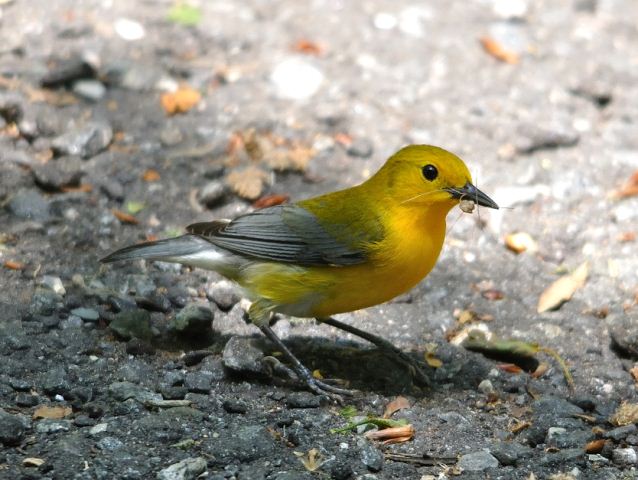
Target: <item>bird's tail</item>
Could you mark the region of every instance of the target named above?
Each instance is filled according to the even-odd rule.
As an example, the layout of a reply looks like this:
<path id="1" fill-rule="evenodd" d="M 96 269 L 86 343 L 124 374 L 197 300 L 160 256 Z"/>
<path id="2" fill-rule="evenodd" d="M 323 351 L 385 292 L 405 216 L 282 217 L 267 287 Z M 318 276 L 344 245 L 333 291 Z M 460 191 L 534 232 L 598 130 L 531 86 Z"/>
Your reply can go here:
<path id="1" fill-rule="evenodd" d="M 101 263 L 108 263 L 136 259 L 145 259 L 190 264 L 189 259 L 197 258 L 201 260 L 207 258 L 210 260 L 219 259 L 223 256 L 222 252 L 209 242 L 198 236 L 187 234 L 179 237 L 144 243 L 129 246 L 116 251 L 101 259 Z"/>

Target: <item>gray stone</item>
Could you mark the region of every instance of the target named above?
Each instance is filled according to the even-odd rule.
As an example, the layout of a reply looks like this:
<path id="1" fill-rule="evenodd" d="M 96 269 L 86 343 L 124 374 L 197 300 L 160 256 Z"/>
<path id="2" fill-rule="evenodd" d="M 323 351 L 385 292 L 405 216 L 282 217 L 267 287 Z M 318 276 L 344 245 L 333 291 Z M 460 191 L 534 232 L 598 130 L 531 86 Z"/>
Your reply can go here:
<path id="1" fill-rule="evenodd" d="M 561 449 L 568 448 L 575 448 L 582 447 L 594 438 L 594 434 L 589 430 L 580 429 L 574 430 L 570 430 L 560 427 L 550 427 L 548 430 L 545 442 L 548 446 L 556 447 Z"/>
<path id="2" fill-rule="evenodd" d="M 476 472 L 484 471 L 484 470 L 498 467 L 499 461 L 490 453 L 486 451 L 480 451 L 467 454 L 461 456 L 457 463 L 457 467 L 461 468 L 463 471 Z"/>
<path id="3" fill-rule="evenodd" d="M 105 123 L 97 122 L 92 122 L 73 131 L 68 132 L 53 139 L 52 144 L 53 149 L 59 154 L 64 155 L 76 155 L 86 159 L 94 156 L 106 148 L 111 143 L 113 136 L 113 132 L 111 126 Z"/>
<path id="4" fill-rule="evenodd" d="M 150 324 L 150 313 L 144 310 L 131 310 L 118 313 L 110 324 L 109 326 L 121 339 L 128 340 L 135 337 L 145 340 L 149 340 L 153 336 Z"/>
<path id="5" fill-rule="evenodd" d="M 603 437 L 614 440 L 614 441 L 618 441 L 622 440 L 629 435 L 637 431 L 638 429 L 635 424 L 629 424 L 631 425 L 622 426 L 608 431 L 603 434 Z"/>
<path id="6" fill-rule="evenodd" d="M 310 392 L 302 391 L 290 393 L 286 398 L 286 404 L 288 408 L 317 408 L 321 406 L 325 401 L 325 397 L 316 395 Z"/>
<path id="7" fill-rule="evenodd" d="M 207 393 L 210 391 L 213 379 L 213 375 L 212 372 L 201 371 L 199 372 L 191 372 L 186 374 L 184 382 L 184 385 L 189 391 L 197 393 Z"/>
<path id="8" fill-rule="evenodd" d="M 65 296 L 66 292 L 65 288 L 60 278 L 60 277 L 48 275 L 44 275 L 39 279 L 38 283 L 39 285 L 48 289 L 61 296 Z"/>
<path id="9" fill-rule="evenodd" d="M 118 439 L 110 436 L 106 436 L 99 440 L 96 445 L 97 448 L 104 451 L 111 451 L 123 448 L 124 447 L 124 443 Z"/>
<path id="10" fill-rule="evenodd" d="M 222 358 L 224 367 L 236 373 L 263 376 L 268 374 L 269 370 L 262 361 L 264 357 L 264 353 L 255 346 L 255 341 L 244 337 L 232 336 L 226 344 L 223 351 Z"/>
<path id="11" fill-rule="evenodd" d="M 81 307 L 73 309 L 70 313 L 79 317 L 85 321 L 92 322 L 96 322 L 99 318 L 99 313 L 96 309 Z"/>
<path id="12" fill-rule="evenodd" d="M 156 292 L 155 292 L 147 296 L 139 296 L 135 297 L 135 302 L 139 307 L 149 311 L 167 313 L 171 308 L 171 303 L 167 296 Z"/>
<path id="13" fill-rule="evenodd" d="M 53 368 L 44 374 L 44 379 L 42 385 L 42 390 L 48 395 L 53 396 L 58 394 L 64 396 L 70 391 L 71 387 L 66 371 L 62 366 Z"/>
<path id="14" fill-rule="evenodd" d="M 532 449 L 517 442 L 502 442 L 493 446 L 490 450 L 491 454 L 504 466 L 515 466 L 521 460 L 528 458 L 532 455 L 533 451 Z"/>
<path id="15" fill-rule="evenodd" d="M 126 381 L 124 382 L 115 382 L 109 385 L 109 392 L 112 397 L 117 400 L 123 402 L 129 399 L 133 399 L 143 404 L 152 401 L 162 401 L 161 395 L 150 391 L 138 385 Z"/>
<path id="16" fill-rule="evenodd" d="M 212 329 L 213 313 L 211 309 L 206 306 L 199 304 L 189 304 L 177 314 L 173 320 L 169 324 L 169 328 L 180 334 L 190 336 L 211 335 Z"/>
<path id="17" fill-rule="evenodd" d="M 11 91 L 6 92 L 0 92 L 0 118 L 7 122 L 15 122 L 19 121 L 23 114 L 22 103 L 26 100 L 19 93 Z"/>
<path id="18" fill-rule="evenodd" d="M 51 191 L 59 191 L 66 187 L 78 185 L 83 175 L 81 158 L 73 156 L 69 156 L 51 160 L 44 165 L 38 164 L 32 168 L 32 173 L 35 183 L 44 190 Z"/>
<path id="19" fill-rule="evenodd" d="M 67 318 L 60 321 L 59 325 L 62 330 L 72 329 L 77 328 L 81 328 L 84 324 L 83 320 L 79 317 L 75 315 L 70 315 Z"/>
<path id="20" fill-rule="evenodd" d="M 47 221 L 50 217 L 50 204 L 38 191 L 30 189 L 24 189 L 17 192 L 11 199 L 8 204 L 8 209 L 10 213 L 19 218 L 37 221 Z"/>
<path id="21" fill-rule="evenodd" d="M 71 426 L 71 421 L 67 420 L 62 420 L 44 419 L 37 422 L 34 429 L 37 433 L 46 434 L 50 434 L 69 431 Z"/>
<path id="22" fill-rule="evenodd" d="M 561 465 L 567 462 L 572 462 L 580 458 L 583 458 L 585 453 L 583 448 L 571 448 L 569 449 L 565 449 L 555 453 L 548 453 L 541 458 L 540 463 L 543 465 Z"/>
<path id="23" fill-rule="evenodd" d="M 617 448 L 612 451 L 612 460 L 615 464 L 625 466 L 634 465 L 638 462 L 638 458 L 636 452 L 633 448 L 627 447 L 629 448 Z"/>
<path id="24" fill-rule="evenodd" d="M 247 405 L 243 402 L 239 400 L 235 399 L 228 399 L 223 402 L 222 406 L 226 412 L 231 413 L 245 414 L 248 410 Z"/>
<path id="25" fill-rule="evenodd" d="M 202 204 L 209 208 L 212 208 L 220 204 L 223 200 L 226 193 L 226 186 L 224 182 L 220 180 L 213 180 L 205 185 L 200 191 L 198 198 L 201 204 Z"/>
<path id="26" fill-rule="evenodd" d="M 360 457 L 363 464 L 372 472 L 377 472 L 381 471 L 383 467 L 384 459 L 383 453 L 368 441 L 360 441 L 361 452 Z"/>
<path id="27" fill-rule="evenodd" d="M 124 199 L 124 188 L 122 184 L 118 181 L 114 179 L 104 179 L 100 185 L 100 189 L 109 199 L 116 200 L 120 201 Z"/>
<path id="28" fill-rule="evenodd" d="M 207 462 L 205 458 L 201 457 L 190 457 L 161 470 L 157 474 L 157 480 L 193 480 L 203 473 L 207 467 Z"/>
<path id="29" fill-rule="evenodd" d="M 105 85 L 101 82 L 97 80 L 88 79 L 90 80 L 79 80 L 74 82 L 72 89 L 75 94 L 87 100 L 92 101 L 96 101 L 100 100 L 104 97 L 106 93 L 106 89 Z"/>
<path id="30" fill-rule="evenodd" d="M 165 147 L 169 147 L 177 145 L 183 141 L 184 135 L 178 127 L 170 125 L 164 128 L 160 133 L 160 141 Z"/>
<path id="31" fill-rule="evenodd" d="M 221 280 L 210 285 L 207 289 L 206 294 L 208 299 L 213 302 L 223 311 L 228 311 L 241 300 L 241 298 L 235 286 L 231 281 Z"/>
<path id="32" fill-rule="evenodd" d="M 19 416 L 10 414 L 1 409 L 0 410 L 0 442 L 4 445 L 18 445 L 23 439 L 28 426 L 25 420 Z"/>
<path id="33" fill-rule="evenodd" d="M 364 158 L 368 158 L 372 155 L 374 148 L 371 140 L 367 138 L 356 138 L 346 149 L 348 155 L 355 157 Z"/>

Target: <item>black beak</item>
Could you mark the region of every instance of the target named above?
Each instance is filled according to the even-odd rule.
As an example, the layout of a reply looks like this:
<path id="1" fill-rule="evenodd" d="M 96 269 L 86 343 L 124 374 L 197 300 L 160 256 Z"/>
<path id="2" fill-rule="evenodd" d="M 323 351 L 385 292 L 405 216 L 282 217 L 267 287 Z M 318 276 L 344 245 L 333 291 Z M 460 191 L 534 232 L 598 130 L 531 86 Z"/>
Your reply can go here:
<path id="1" fill-rule="evenodd" d="M 472 183 L 468 182 L 461 188 L 455 188 L 451 187 L 444 190 L 448 191 L 451 194 L 453 198 L 474 201 L 474 203 L 478 205 L 495 209 L 499 209 L 499 206 L 488 196 L 477 188 Z"/>

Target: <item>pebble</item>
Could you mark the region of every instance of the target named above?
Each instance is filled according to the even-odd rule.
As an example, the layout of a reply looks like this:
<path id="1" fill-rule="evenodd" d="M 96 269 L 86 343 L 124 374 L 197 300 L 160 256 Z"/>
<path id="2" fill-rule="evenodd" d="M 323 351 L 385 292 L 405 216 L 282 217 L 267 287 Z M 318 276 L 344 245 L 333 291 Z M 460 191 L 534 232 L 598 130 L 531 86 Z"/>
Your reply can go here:
<path id="1" fill-rule="evenodd" d="M 371 140 L 364 138 L 357 138 L 347 147 L 346 151 L 349 155 L 353 157 L 364 158 L 368 158 L 372 155 L 374 148 Z"/>
<path id="2" fill-rule="evenodd" d="M 101 439 L 96 443 L 96 447 L 101 450 L 106 451 L 111 451 L 123 448 L 124 447 L 124 443 L 118 439 L 110 436 L 106 436 Z"/>
<path id="3" fill-rule="evenodd" d="M 221 280 L 210 285 L 207 289 L 206 294 L 208 299 L 213 302 L 223 311 L 228 311 L 241 300 L 241 298 L 235 286 L 231 281 Z"/>
<path id="4" fill-rule="evenodd" d="M 131 338 L 126 345 L 126 352 L 131 355 L 137 356 L 142 355 L 153 355 L 156 351 L 154 347 L 148 342 L 138 338 Z"/>
<path id="5" fill-rule="evenodd" d="M 203 335 L 210 336 L 212 332 L 213 313 L 211 309 L 204 305 L 192 303 L 188 305 L 177 314 L 168 326 L 180 334 L 188 336 L 196 336 Z"/>
<path id="6" fill-rule="evenodd" d="M 127 41 L 136 41 L 144 38 L 146 34 L 144 26 L 140 23 L 134 20 L 126 18 L 118 18 L 114 23 L 114 28 L 116 33 L 123 39 Z"/>
<path id="7" fill-rule="evenodd" d="M 183 133 L 178 127 L 174 126 L 168 126 L 161 130 L 160 135 L 160 140 L 163 146 L 168 147 L 174 146 L 179 144 L 183 141 L 184 137 Z"/>
<path id="8" fill-rule="evenodd" d="M 89 434 L 93 436 L 100 434 L 108 430 L 108 423 L 99 423 L 94 426 L 89 430 Z"/>
<path id="9" fill-rule="evenodd" d="M 196 393 L 206 393 L 210 392 L 214 376 L 213 376 L 212 372 L 202 371 L 198 372 L 190 372 L 186 374 L 184 381 L 184 387 L 190 391 Z"/>
<path id="10" fill-rule="evenodd" d="M 239 400 L 233 399 L 228 399 L 223 402 L 222 406 L 226 412 L 231 413 L 245 414 L 248 410 L 248 406 L 243 402 Z"/>
<path id="11" fill-rule="evenodd" d="M 180 286 L 173 286 L 168 288 L 167 295 L 169 299 L 173 305 L 179 308 L 184 308 L 187 304 L 189 299 L 189 295 L 188 291 L 184 288 Z"/>
<path id="12" fill-rule="evenodd" d="M 18 445 L 23 439 L 28 426 L 26 419 L 20 416 L 9 414 L 0 408 L 0 442 L 4 445 Z"/>
<path id="13" fill-rule="evenodd" d="M 43 222 L 49 220 L 51 214 L 49 202 L 36 190 L 32 189 L 22 189 L 17 192 L 10 200 L 8 204 L 8 209 L 10 213 L 19 218 L 30 220 Z"/>
<path id="14" fill-rule="evenodd" d="M 161 388 L 160 392 L 163 398 L 167 400 L 179 400 L 184 399 L 188 392 L 187 388 L 180 386 L 167 386 Z"/>
<path id="15" fill-rule="evenodd" d="M 203 473 L 207 467 L 207 462 L 205 458 L 201 457 L 190 457 L 163 469 L 157 473 L 157 480 L 193 480 Z"/>
<path id="16" fill-rule="evenodd" d="M 54 88 L 60 87 L 69 84 L 75 80 L 83 78 L 93 78 L 96 73 L 91 63 L 81 56 L 77 55 L 68 59 L 55 61 L 53 65 L 46 75 L 42 78 L 40 82 L 43 87 Z"/>
<path id="17" fill-rule="evenodd" d="M 167 296 L 159 293 L 152 293 L 151 295 L 145 296 L 136 296 L 135 299 L 136 304 L 141 308 L 155 312 L 159 312 L 166 313 L 171 310 L 171 303 Z"/>
<path id="18" fill-rule="evenodd" d="M 584 457 L 584 450 L 581 446 L 581 448 L 570 448 L 561 450 L 555 453 L 548 453 L 542 457 L 540 461 L 541 465 L 559 465 L 563 464 L 567 462 L 573 462 L 578 459 Z"/>
<path id="19" fill-rule="evenodd" d="M 612 461 L 616 464 L 625 466 L 634 465 L 638 462 L 638 458 L 636 452 L 633 448 L 617 448 L 612 450 Z"/>
<path id="20" fill-rule="evenodd" d="M 66 293 L 65 288 L 60 278 L 60 277 L 48 275 L 44 275 L 39 279 L 38 284 L 39 285 L 49 289 L 59 295 L 63 297 Z"/>
<path id="21" fill-rule="evenodd" d="M 493 395 L 497 393 L 492 383 L 489 379 L 485 379 L 480 382 L 478 386 L 478 390 L 482 393 L 486 395 Z"/>
<path id="22" fill-rule="evenodd" d="M 207 183 L 200 191 L 198 197 L 200 203 L 209 208 L 213 208 L 222 202 L 226 194 L 226 183 L 220 180 L 214 180 Z"/>
<path id="23" fill-rule="evenodd" d="M 114 320 L 110 323 L 109 328 L 115 332 L 119 337 L 125 340 L 129 340 L 132 338 L 139 338 L 144 340 L 148 340 L 153 336 L 150 324 L 150 313 L 144 310 L 134 310 L 130 311 L 124 311 L 116 314 Z"/>
<path id="24" fill-rule="evenodd" d="M 92 79 L 84 79 L 73 82 L 72 91 L 77 95 L 89 101 L 96 102 L 104 98 L 106 91 L 106 87 L 102 82 Z"/>
<path id="25" fill-rule="evenodd" d="M 122 184 L 118 181 L 114 179 L 104 179 L 100 185 L 100 189 L 109 199 L 114 200 L 120 201 L 124 199 L 124 188 Z"/>
<path id="26" fill-rule="evenodd" d="M 81 177 L 83 176 L 81 160 L 77 157 L 71 156 L 67 156 L 52 160 L 44 164 L 35 165 L 31 170 L 36 184 L 45 191 L 51 191 L 55 192 L 60 191 L 66 187 L 77 186 L 80 182 Z"/>
<path id="27" fill-rule="evenodd" d="M 224 367 L 236 373 L 263 376 L 269 371 L 262 361 L 264 357 L 264 353 L 255 346 L 254 340 L 244 337 L 232 336 L 226 344 L 223 351 L 222 358 Z"/>
<path id="28" fill-rule="evenodd" d="M 213 352 L 208 350 L 198 350 L 194 351 L 187 352 L 182 358 L 182 362 L 183 360 L 185 366 L 193 366 L 201 362 L 205 358 L 213 354 Z"/>
<path id="29" fill-rule="evenodd" d="M 53 139 L 52 146 L 55 152 L 61 155 L 71 155 L 79 156 L 85 159 L 90 158 L 94 156 L 106 148 L 111 142 L 113 138 L 113 130 L 109 124 L 102 122 L 90 122 L 84 126 L 72 131 L 63 134 Z"/>
<path id="30" fill-rule="evenodd" d="M 7 122 L 16 122 L 20 120 L 23 114 L 22 106 L 21 106 L 24 101 L 23 97 L 19 94 L 15 92 L 4 92 L 0 92 L 0 118 Z"/>
<path id="31" fill-rule="evenodd" d="M 457 467 L 461 468 L 463 471 L 476 472 L 484 471 L 484 470 L 498 467 L 499 461 L 490 453 L 486 451 L 480 451 L 467 454 L 461 456 L 457 463 Z"/>
<path id="32" fill-rule="evenodd" d="M 41 402 L 39 396 L 24 393 L 20 393 L 15 396 L 15 403 L 17 406 L 28 407 L 32 407 L 37 405 Z"/>
<path id="33" fill-rule="evenodd" d="M 129 399 L 133 399 L 143 404 L 148 402 L 157 401 L 161 401 L 162 399 L 160 395 L 152 392 L 138 385 L 136 385 L 130 382 L 125 381 L 123 382 L 115 382 L 109 385 L 108 389 L 111 396 L 118 401 L 123 402 Z"/>
<path id="34" fill-rule="evenodd" d="M 276 95 L 282 99 L 299 100 L 306 100 L 313 96 L 319 89 L 324 79 L 324 75 L 321 70 L 316 67 L 303 58 L 295 57 L 290 57 L 282 61 L 276 65 L 270 77 L 270 79 L 275 88 Z"/>
<path id="35" fill-rule="evenodd" d="M 539 150 L 552 149 L 560 147 L 567 147 L 576 145 L 580 139 L 580 135 L 576 131 L 559 125 L 547 127 L 542 127 L 530 124 L 521 126 L 519 133 L 520 137 L 516 140 L 515 145 L 516 149 L 520 153 L 530 154 Z"/>
<path id="36" fill-rule="evenodd" d="M 34 387 L 33 382 L 18 378 L 13 378 L 13 377 L 9 379 L 9 384 L 13 390 L 18 391 L 24 392 L 32 390 Z"/>
<path id="37" fill-rule="evenodd" d="M 628 425 L 615 428 L 604 433 L 603 436 L 605 438 L 611 439 L 615 441 L 619 441 L 624 439 L 629 435 L 637 431 L 637 428 L 635 424 Z"/>
<path id="38" fill-rule="evenodd" d="M 61 320 L 59 323 L 59 327 L 63 330 L 79 328 L 83 327 L 84 321 L 79 317 L 74 315 L 70 315 L 65 319 Z"/>
<path id="39" fill-rule="evenodd" d="M 383 453 L 367 440 L 362 440 L 364 441 L 359 442 L 361 450 L 361 462 L 372 472 L 378 472 L 382 470 L 384 461 L 384 457 Z"/>
<path id="40" fill-rule="evenodd" d="M 524 18 L 528 11 L 528 4 L 526 0 L 492 0 L 492 9 L 495 15 L 508 20 L 519 20 Z"/>
<path id="41" fill-rule="evenodd" d="M 87 427 L 91 427 L 95 425 L 96 425 L 96 420 L 86 415 L 77 415 L 73 420 L 73 424 L 78 427 L 80 428 Z"/>
<path id="42" fill-rule="evenodd" d="M 60 420 L 45 419 L 38 421 L 35 425 L 35 432 L 43 434 L 50 434 L 69 431 L 71 426 L 71 421 L 67 420 Z"/>
<path id="43" fill-rule="evenodd" d="M 83 320 L 89 322 L 95 322 L 99 320 L 99 312 L 92 308 L 79 307 L 81 308 L 75 308 L 70 311 L 71 314 L 77 316 Z"/>
<path id="44" fill-rule="evenodd" d="M 50 369 L 46 374 L 42 383 L 42 389 L 47 395 L 52 396 L 59 394 L 60 395 L 65 396 L 69 393 L 71 386 L 66 370 L 61 366 Z"/>
<path id="45" fill-rule="evenodd" d="M 318 408 L 326 402 L 326 398 L 320 395 L 316 395 L 310 392 L 301 391 L 290 393 L 286 398 L 286 406 L 289 408 Z"/>
<path id="46" fill-rule="evenodd" d="M 533 451 L 531 448 L 516 442 L 502 442 L 493 446 L 490 450 L 491 454 L 504 466 L 515 466 L 520 460 L 528 458 L 532 455 Z"/>

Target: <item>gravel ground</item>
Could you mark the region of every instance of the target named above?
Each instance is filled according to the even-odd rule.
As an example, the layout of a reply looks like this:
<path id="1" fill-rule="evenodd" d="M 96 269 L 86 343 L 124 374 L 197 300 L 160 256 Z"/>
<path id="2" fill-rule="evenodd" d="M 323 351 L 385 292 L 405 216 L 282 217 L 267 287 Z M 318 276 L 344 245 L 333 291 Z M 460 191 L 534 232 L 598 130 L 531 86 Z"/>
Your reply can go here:
<path id="1" fill-rule="evenodd" d="M 616 199 L 612 195 L 638 168 L 638 4 L 632 0 L 362 1 L 194 1 L 190 9 L 167 0 L 143 1 L 0 0 L 0 351 L 0 477 L 10 479 L 190 479 L 202 474 L 211 479 L 380 479 L 487 478 L 620 479 L 636 477 L 638 437 L 636 412 L 613 416 L 621 402 L 636 403 L 634 359 L 638 358 L 638 196 Z M 252 208 L 253 200 L 280 201 L 274 194 L 299 199 L 361 182 L 392 153 L 407 143 L 433 143 L 464 157 L 479 187 L 506 208 L 467 215 L 451 212 L 446 246 L 434 271 L 412 292 L 388 304 L 338 317 L 343 321 L 382 335 L 431 364 L 432 388 L 419 389 L 393 361 L 357 339 L 311 321 L 279 320 L 274 328 L 308 366 L 359 391 L 347 405 L 350 414 L 380 416 L 397 395 L 408 401 L 392 418 L 406 420 L 416 432 L 410 441 L 387 445 L 367 439 L 362 428 L 332 434 L 350 421 L 341 407 L 301 390 L 284 372 L 274 350 L 245 319 L 246 304 L 229 283 L 212 273 L 159 263 L 100 266 L 98 259 L 116 248 L 145 239 L 175 235 L 192 222 L 235 216 Z M 573 392 L 555 358 L 542 354 L 526 359 L 514 352 L 492 359 L 457 345 L 468 326 L 499 338 L 535 343 L 560 354 L 574 376 Z M 538 297 L 555 280 L 587 261 L 589 274 L 585 284 L 557 310 L 537 314 Z M 516 255 L 503 240 L 513 232 L 527 232 L 538 246 Z"/>

